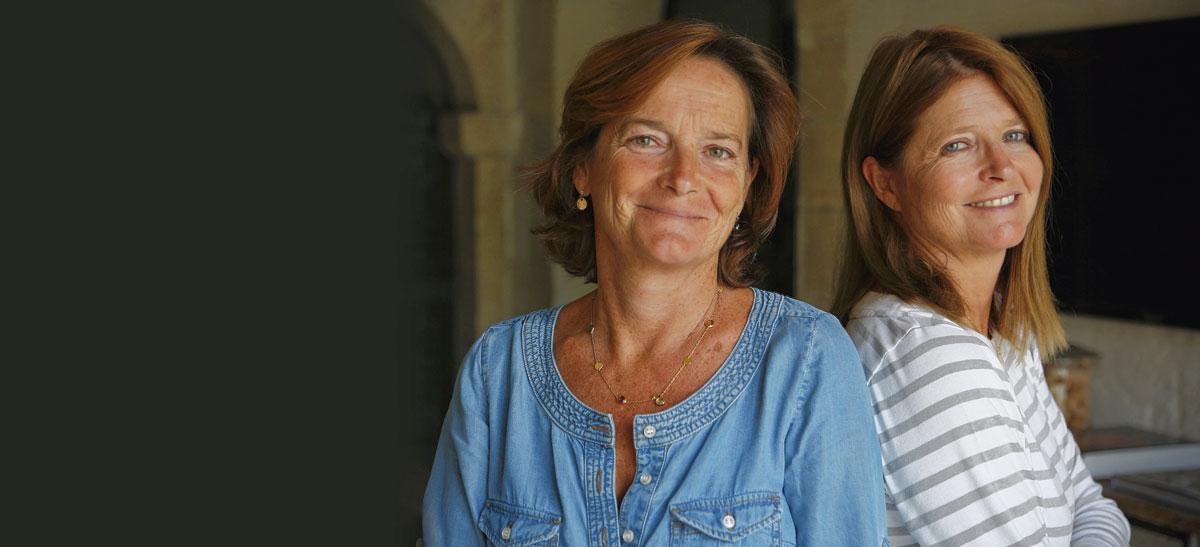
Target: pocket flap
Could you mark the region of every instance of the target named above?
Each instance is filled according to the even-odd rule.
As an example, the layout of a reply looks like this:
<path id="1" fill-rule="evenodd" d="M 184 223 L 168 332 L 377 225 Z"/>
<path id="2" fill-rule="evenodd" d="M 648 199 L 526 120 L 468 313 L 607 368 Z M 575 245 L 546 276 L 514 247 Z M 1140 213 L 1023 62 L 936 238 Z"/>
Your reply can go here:
<path id="1" fill-rule="evenodd" d="M 487 500 L 480 515 L 478 523 L 479 528 L 491 542 L 499 545 L 514 546 L 523 545 L 545 541 L 556 536 L 559 532 L 560 518 L 556 515 L 516 506 L 493 500 Z"/>
<path id="2" fill-rule="evenodd" d="M 779 506 L 780 496 L 772 493 L 750 493 L 729 498 L 696 500 L 672 505 L 671 510 L 673 517 L 685 527 L 717 540 L 731 542 L 738 541 L 755 532 L 779 521 L 782 517 Z"/>

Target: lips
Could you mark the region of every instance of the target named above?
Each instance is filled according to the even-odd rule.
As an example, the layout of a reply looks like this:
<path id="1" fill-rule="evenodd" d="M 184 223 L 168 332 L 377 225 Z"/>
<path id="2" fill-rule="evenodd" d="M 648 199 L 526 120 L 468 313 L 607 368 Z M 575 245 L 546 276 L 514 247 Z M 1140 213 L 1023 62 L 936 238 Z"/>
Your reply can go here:
<path id="1" fill-rule="evenodd" d="M 686 210 L 659 206 L 654 207 L 641 205 L 641 207 L 655 213 L 687 220 L 702 220 L 706 217 L 694 214 Z"/>
<path id="2" fill-rule="evenodd" d="M 1018 195 L 1014 193 L 1009 195 L 972 203 L 968 203 L 967 206 L 979 208 L 992 208 L 1003 207 L 1014 203 Z"/>

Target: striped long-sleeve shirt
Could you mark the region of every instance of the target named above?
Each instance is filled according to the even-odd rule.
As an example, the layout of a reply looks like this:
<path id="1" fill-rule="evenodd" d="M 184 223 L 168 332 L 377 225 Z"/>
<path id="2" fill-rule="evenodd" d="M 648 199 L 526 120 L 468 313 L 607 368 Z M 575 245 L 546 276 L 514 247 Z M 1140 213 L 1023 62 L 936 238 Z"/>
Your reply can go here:
<path id="1" fill-rule="evenodd" d="M 913 545 L 1128 545 L 1130 534 L 1128 522 L 1112 500 L 1106 499 L 1086 468 L 1063 417 L 1047 388 L 1036 344 L 1020 356 L 999 346 L 1007 342 L 989 339 L 926 308 L 903 302 L 895 296 L 870 293 L 852 311 L 847 329 L 859 350 L 873 402 L 884 467 L 890 544 L 894 547 Z"/>

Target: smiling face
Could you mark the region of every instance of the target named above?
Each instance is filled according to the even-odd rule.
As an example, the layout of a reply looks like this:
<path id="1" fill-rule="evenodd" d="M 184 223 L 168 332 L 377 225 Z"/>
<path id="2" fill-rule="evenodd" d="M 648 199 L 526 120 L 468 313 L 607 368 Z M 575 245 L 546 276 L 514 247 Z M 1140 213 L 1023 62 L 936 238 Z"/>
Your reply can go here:
<path id="1" fill-rule="evenodd" d="M 881 200 L 896 213 L 900 223 L 917 244 L 930 251 L 944 253 L 962 263 L 983 257 L 995 258 L 1022 241 L 1036 208 L 1044 170 L 1041 158 L 1031 144 L 1027 126 L 1000 88 L 987 75 L 977 74 L 959 80 L 917 118 L 914 133 L 905 148 L 898 168 L 891 170 L 869 165 L 873 158 L 864 163 L 864 172 Z"/>
<path id="2" fill-rule="evenodd" d="M 588 160 L 574 174 L 573 181 L 580 194 L 590 195 L 595 214 L 597 266 L 618 258 L 626 266 L 638 265 L 659 268 L 693 268 L 710 264 L 715 272 L 719 251 L 729 235 L 741 210 L 756 169 L 748 158 L 751 106 L 746 87 L 739 77 L 721 61 L 695 56 L 678 64 L 633 113 L 604 127 Z"/>

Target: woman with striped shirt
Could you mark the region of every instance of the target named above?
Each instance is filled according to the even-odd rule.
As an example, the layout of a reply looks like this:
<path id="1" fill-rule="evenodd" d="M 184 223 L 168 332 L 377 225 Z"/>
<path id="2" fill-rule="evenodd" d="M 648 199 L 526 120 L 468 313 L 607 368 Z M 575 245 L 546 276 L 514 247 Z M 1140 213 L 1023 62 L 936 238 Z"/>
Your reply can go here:
<path id="1" fill-rule="evenodd" d="M 1040 360 L 1066 345 L 1049 288 L 1045 254 L 1045 212 L 1051 186 L 1052 158 L 1044 99 L 1034 76 L 1017 56 L 987 37 L 959 29 L 940 27 L 883 40 L 875 49 L 859 85 L 844 138 L 842 171 L 848 216 L 847 244 L 834 309 L 858 347 L 872 398 L 884 465 L 890 543 L 894 545 L 1127 545 L 1129 522 L 1091 477 L 1044 381 Z"/>

